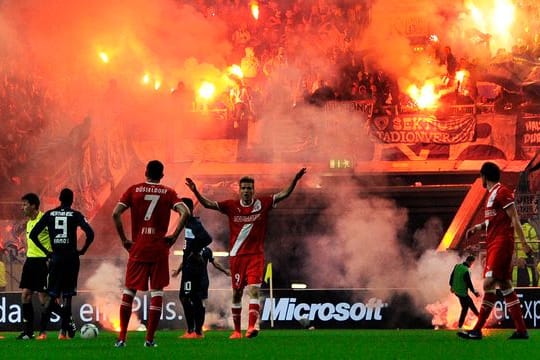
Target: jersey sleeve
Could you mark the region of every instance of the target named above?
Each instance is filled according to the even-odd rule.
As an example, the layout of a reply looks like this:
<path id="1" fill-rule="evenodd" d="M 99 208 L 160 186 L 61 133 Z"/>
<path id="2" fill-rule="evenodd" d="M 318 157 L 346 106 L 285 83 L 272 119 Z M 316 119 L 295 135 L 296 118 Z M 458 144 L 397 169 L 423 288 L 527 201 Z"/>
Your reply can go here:
<path id="1" fill-rule="evenodd" d="M 498 195 L 499 195 L 499 200 L 502 208 L 505 209 L 510 206 L 514 203 L 514 198 L 513 194 L 509 189 L 505 187 L 501 187 L 501 188 Z"/>
<path id="2" fill-rule="evenodd" d="M 132 187 L 129 187 L 124 193 L 119 200 L 119 204 L 120 203 L 128 207 L 131 207 L 132 202 L 131 199 L 132 191 Z"/>

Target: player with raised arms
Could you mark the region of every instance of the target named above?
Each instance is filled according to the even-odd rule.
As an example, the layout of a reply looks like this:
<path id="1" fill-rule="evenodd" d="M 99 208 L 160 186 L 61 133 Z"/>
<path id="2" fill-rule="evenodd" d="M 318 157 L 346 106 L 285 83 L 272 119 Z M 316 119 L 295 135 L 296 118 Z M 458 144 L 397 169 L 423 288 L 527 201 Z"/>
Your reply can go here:
<path id="1" fill-rule="evenodd" d="M 257 323 L 260 311 L 259 292 L 263 278 L 264 266 L 264 242 L 266 234 L 269 212 L 280 202 L 290 196 L 299 181 L 306 172 L 306 168 L 301 168 L 287 187 L 274 195 L 255 197 L 254 179 L 250 177 L 242 177 L 239 182 L 240 200 L 234 199 L 218 202 L 204 197 L 198 190 L 192 179 L 186 177 L 186 184 L 204 207 L 210 209 L 219 211 L 227 216 L 229 220 L 229 257 L 233 291 L 232 302 L 232 310 L 234 331 L 229 338 L 233 339 L 242 339 L 241 326 L 242 299 L 244 288 L 247 288 L 247 293 L 249 297 L 249 307 L 248 328 L 245 335 L 249 338 L 257 336 L 259 331 Z"/>

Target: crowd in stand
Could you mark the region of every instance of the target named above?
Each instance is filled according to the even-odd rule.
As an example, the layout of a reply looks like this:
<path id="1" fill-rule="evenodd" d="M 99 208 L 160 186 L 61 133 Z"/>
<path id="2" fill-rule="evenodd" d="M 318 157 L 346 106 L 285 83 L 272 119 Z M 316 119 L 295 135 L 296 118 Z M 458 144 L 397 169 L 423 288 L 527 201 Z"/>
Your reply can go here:
<path id="1" fill-rule="evenodd" d="M 15 63 L 0 63 L 0 121 L 2 129 L 2 135 L 0 139 L 0 184 L 21 182 L 16 170 L 25 166 L 32 155 L 33 148 L 43 131 L 50 122 L 52 99 L 38 79 L 29 73 L 22 74 L 18 69 Z"/>
<path id="2" fill-rule="evenodd" d="M 359 47 L 359 41 L 371 18 L 371 1 L 348 2 L 325 0 L 314 1 L 299 0 L 295 2 L 272 0 L 258 2 L 260 17 L 249 16 L 249 1 L 199 0 L 192 4 L 208 18 L 226 19 L 234 51 L 231 56 L 230 63 L 240 63 L 245 76 L 244 84 L 255 98 L 265 98 L 270 95 L 265 87 L 269 79 L 277 79 L 291 99 L 291 103 L 297 104 L 303 101 L 311 104 L 320 105 L 329 100 L 373 100 L 375 111 L 381 110 L 383 105 L 399 105 L 410 101 L 403 90 L 398 88 L 397 80 L 388 74 L 365 64 L 365 53 Z M 423 45 L 435 63 L 448 72 L 437 75 L 450 77 L 447 81 L 448 88 L 457 85 L 452 80 L 458 70 L 466 70 L 469 75 L 466 81 L 465 96 L 461 97 L 451 93 L 441 100 L 457 105 L 470 104 L 476 101 L 485 102 L 497 101 L 498 108 L 505 109 L 512 100 L 501 88 L 496 98 L 479 98 L 476 82 L 481 66 L 475 59 L 467 59 L 464 54 L 454 55 L 449 47 L 439 43 L 430 45 L 427 34 Z M 526 50 L 533 56 L 534 50 L 540 55 L 540 46 Z M 286 76 L 280 77 L 281 71 L 286 68 Z M 480 45 L 488 49 L 487 43 Z M 525 101 L 520 97 L 517 102 Z"/>

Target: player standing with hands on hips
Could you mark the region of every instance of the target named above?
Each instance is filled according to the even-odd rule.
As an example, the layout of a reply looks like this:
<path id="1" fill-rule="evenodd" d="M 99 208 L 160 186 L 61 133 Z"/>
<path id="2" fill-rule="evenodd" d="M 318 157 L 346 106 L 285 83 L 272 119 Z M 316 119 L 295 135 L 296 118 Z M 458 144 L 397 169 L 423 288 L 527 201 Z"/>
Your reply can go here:
<path id="1" fill-rule="evenodd" d="M 259 291 L 263 279 L 264 265 L 264 246 L 269 212 L 280 202 L 290 196 L 299 181 L 306 172 L 306 168 L 301 168 L 287 188 L 271 196 L 255 197 L 254 179 L 250 177 L 242 177 L 239 182 L 240 200 L 227 200 L 219 202 L 204 197 L 198 190 L 192 179 L 186 177 L 186 184 L 204 207 L 219 211 L 228 216 L 230 237 L 229 244 L 229 257 L 233 291 L 232 302 L 232 310 L 234 331 L 230 337 L 232 339 L 242 339 L 241 327 L 242 295 L 245 287 L 249 298 L 249 307 L 248 328 L 245 335 L 249 338 L 257 337 L 259 331 L 257 324 L 260 310 L 259 297 Z"/>
<path id="2" fill-rule="evenodd" d="M 145 347 L 156 347 L 154 337 L 162 313 L 163 297 L 163 288 L 169 284 L 169 249 L 177 240 L 190 213 L 189 209 L 181 200 L 174 189 L 159 183 L 163 177 L 164 166 L 159 160 L 148 161 L 145 174 L 147 181 L 129 187 L 120 199 L 113 212 L 113 218 L 115 226 L 123 246 L 129 253 L 125 279 L 125 286 L 120 307 L 120 332 L 114 347 L 122 347 L 126 346 L 127 329 L 132 311 L 133 300 L 137 291 L 148 291 L 150 282 L 150 303 L 146 334 Z M 127 209 L 131 209 L 131 235 L 133 240 L 127 238 L 122 222 L 121 216 Z M 179 213 L 179 221 L 173 234 L 167 235 L 170 220 L 171 210 Z"/>
<path id="3" fill-rule="evenodd" d="M 512 286 L 512 261 L 514 249 L 514 229 L 517 234 L 525 252 L 529 254 L 532 250 L 526 242 L 514 202 L 513 192 L 500 183 L 501 171 L 495 163 L 486 162 L 481 166 L 480 174 L 484 188 L 488 191 L 485 207 L 484 222 L 475 225 L 467 230 L 466 238 L 480 231 L 485 231 L 486 237 L 486 257 L 484 271 L 484 281 L 483 285 L 484 295 L 477 321 L 473 329 L 466 332 L 458 332 L 458 336 L 467 339 L 482 339 L 481 331 L 487 320 L 497 299 L 496 288 L 499 288 L 503 296 L 509 313 L 514 323 L 516 330 L 508 339 L 528 339 L 529 337 L 521 310 L 520 302 Z"/>
<path id="4" fill-rule="evenodd" d="M 75 337 L 76 327 L 72 318 L 72 297 L 77 294 L 77 286 L 80 263 L 79 257 L 85 254 L 94 239 L 94 232 L 82 213 L 72 208 L 74 195 L 72 190 L 64 187 L 59 194 L 60 206 L 46 212 L 30 232 L 30 239 L 50 258 L 48 284 L 47 290 L 49 297 L 44 315 L 45 319 L 49 317 L 52 311 L 61 314 L 61 329 L 58 339 L 63 340 Z M 39 233 L 47 226 L 51 243 L 52 252 L 48 251 L 39 240 Z M 79 251 L 77 244 L 77 228 L 82 229 L 86 236 L 85 243 Z M 58 307 L 57 300 L 62 296 L 62 309 Z"/>

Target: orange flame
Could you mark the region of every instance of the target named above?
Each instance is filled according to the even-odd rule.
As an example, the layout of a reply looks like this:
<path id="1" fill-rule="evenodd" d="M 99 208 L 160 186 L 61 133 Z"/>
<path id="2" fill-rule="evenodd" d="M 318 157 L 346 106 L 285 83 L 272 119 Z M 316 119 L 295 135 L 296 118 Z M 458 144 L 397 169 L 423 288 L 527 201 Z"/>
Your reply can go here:
<path id="1" fill-rule="evenodd" d="M 259 19 L 259 6 L 257 2 L 252 2 L 250 5 L 251 13 L 254 19 L 257 20 Z"/>
<path id="2" fill-rule="evenodd" d="M 473 23 L 478 30 L 491 36 L 490 46 L 494 49 L 504 48 L 509 50 L 514 40 L 511 29 L 516 19 L 516 7 L 512 0 L 495 0 L 487 6 L 476 5 L 473 0 L 468 0 L 465 5 L 468 10 Z"/>
<path id="3" fill-rule="evenodd" d="M 435 88 L 434 84 L 428 81 L 419 89 L 415 84 L 409 85 L 407 92 L 415 102 L 420 109 L 432 108 L 437 106 L 437 102 L 440 96 L 439 94 L 435 93 Z"/>
<path id="4" fill-rule="evenodd" d="M 142 78 L 141 81 L 144 84 L 148 84 L 150 83 L 150 79 L 151 77 L 149 73 L 145 73 Z"/>
<path id="5" fill-rule="evenodd" d="M 230 73 L 239 77 L 239 78 L 243 78 L 243 73 L 239 65 L 234 64 L 228 69 Z"/>
<path id="6" fill-rule="evenodd" d="M 100 53 L 99 51 L 99 56 L 102 62 L 105 63 L 109 63 L 110 60 L 108 54 L 106 52 L 102 51 Z"/>
<path id="7" fill-rule="evenodd" d="M 214 95 L 216 90 L 215 85 L 209 82 L 205 81 L 206 82 L 203 82 L 199 88 L 198 93 L 199 97 L 206 100 L 210 100 Z"/>

